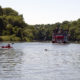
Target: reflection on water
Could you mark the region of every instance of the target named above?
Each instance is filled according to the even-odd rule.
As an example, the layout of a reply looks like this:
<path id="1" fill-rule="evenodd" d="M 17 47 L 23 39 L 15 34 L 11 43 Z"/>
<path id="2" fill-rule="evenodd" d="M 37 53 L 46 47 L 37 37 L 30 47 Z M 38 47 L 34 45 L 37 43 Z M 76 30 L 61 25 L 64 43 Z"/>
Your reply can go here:
<path id="1" fill-rule="evenodd" d="M 22 75 L 21 74 L 22 71 L 21 71 L 22 57 L 23 54 L 19 51 L 17 51 L 13 49 L 5 49 L 7 50 L 3 49 L 1 50 L 0 48 L 0 79 L 2 80 L 3 78 L 7 79 L 8 78 L 15 78 L 19 77 L 19 79 Z"/>
<path id="2" fill-rule="evenodd" d="M 17 43 L 13 45 L 14 49 L 2 50 L 0 50 L 0 80 L 80 80 L 80 44 L 65 44 L 67 45 L 61 44 L 44 43 L 40 43 L 36 42 L 38 43 Z"/>

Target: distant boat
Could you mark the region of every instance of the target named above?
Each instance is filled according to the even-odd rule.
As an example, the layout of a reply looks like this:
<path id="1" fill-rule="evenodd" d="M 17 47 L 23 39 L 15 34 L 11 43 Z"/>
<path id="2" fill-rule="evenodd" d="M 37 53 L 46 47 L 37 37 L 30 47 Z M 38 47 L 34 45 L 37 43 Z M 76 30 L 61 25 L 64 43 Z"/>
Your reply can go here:
<path id="1" fill-rule="evenodd" d="M 52 37 L 52 43 L 67 43 L 68 41 L 68 31 L 70 30 L 66 30 L 60 29 L 58 26 L 57 28 L 53 30 Z"/>

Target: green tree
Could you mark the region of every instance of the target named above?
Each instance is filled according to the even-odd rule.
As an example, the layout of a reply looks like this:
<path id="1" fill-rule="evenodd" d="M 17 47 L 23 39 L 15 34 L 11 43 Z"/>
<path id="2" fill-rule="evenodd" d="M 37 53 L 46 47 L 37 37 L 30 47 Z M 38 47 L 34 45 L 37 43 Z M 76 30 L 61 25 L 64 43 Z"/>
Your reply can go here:
<path id="1" fill-rule="evenodd" d="M 12 15 L 10 16 L 18 16 L 18 12 L 14 10 L 11 8 L 3 8 L 3 14 L 8 16 Z"/>
<path id="2" fill-rule="evenodd" d="M 0 16 L 3 16 L 3 10 L 1 6 L 0 7 Z"/>

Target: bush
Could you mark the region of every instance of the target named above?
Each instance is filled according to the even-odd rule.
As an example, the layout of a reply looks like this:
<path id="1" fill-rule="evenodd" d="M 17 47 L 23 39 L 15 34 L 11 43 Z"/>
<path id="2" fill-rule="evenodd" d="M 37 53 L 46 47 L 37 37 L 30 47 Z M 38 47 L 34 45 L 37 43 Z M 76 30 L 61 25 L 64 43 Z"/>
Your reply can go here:
<path id="1" fill-rule="evenodd" d="M 20 41 L 21 40 L 20 37 L 16 37 L 15 35 L 12 35 L 10 38 L 11 41 Z"/>
<path id="2" fill-rule="evenodd" d="M 10 36 L 1 36 L 1 40 L 4 41 L 10 41 Z"/>
<path id="3" fill-rule="evenodd" d="M 31 40 L 30 38 L 25 37 L 24 40 L 28 42 L 32 41 Z"/>

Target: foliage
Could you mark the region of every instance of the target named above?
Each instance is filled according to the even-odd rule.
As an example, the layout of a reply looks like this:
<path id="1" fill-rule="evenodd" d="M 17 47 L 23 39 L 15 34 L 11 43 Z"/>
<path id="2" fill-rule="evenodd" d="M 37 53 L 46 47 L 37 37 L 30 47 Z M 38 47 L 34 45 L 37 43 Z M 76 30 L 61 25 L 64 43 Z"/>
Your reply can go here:
<path id="1" fill-rule="evenodd" d="M 57 27 L 61 28 L 65 30 L 68 29 L 69 31 L 70 36 L 69 39 L 71 41 L 80 41 L 80 19 L 77 19 L 79 20 L 68 22 L 70 21 L 65 21 L 61 23 L 57 22 L 59 23 L 52 24 L 48 24 L 44 25 L 45 24 L 33 25 L 29 25 L 26 23 L 25 22 L 23 17 L 24 16 L 20 14 L 16 11 L 11 8 L 2 8 L 0 5 L 0 41 L 34 41 L 34 40 L 38 41 L 42 41 L 51 40 L 52 38 L 52 34 L 53 30 Z"/>

